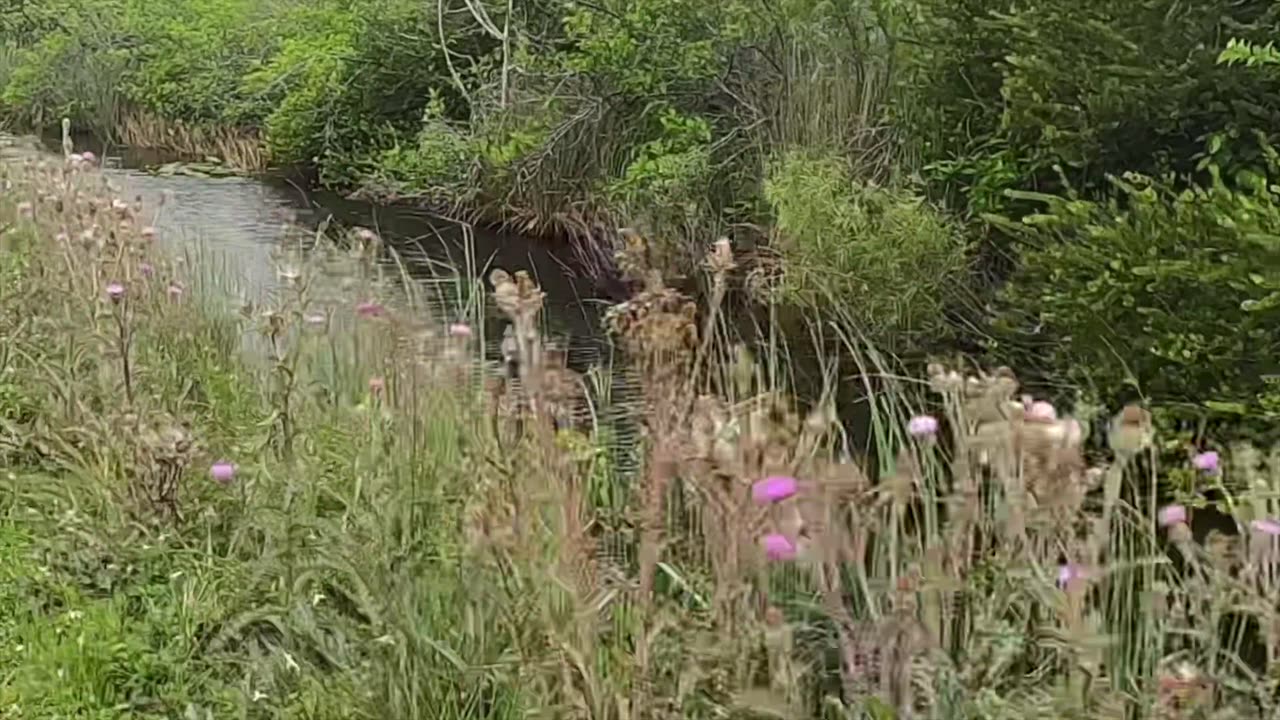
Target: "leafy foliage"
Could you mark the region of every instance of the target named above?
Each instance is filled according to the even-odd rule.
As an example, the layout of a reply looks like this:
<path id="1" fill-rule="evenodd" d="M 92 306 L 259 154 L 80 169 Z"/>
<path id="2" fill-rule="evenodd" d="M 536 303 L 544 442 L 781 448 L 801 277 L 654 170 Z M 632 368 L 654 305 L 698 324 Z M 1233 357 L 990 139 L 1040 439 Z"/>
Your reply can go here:
<path id="1" fill-rule="evenodd" d="M 882 332 L 939 328 L 946 291 L 961 277 L 965 261 L 965 241 L 958 228 L 922 198 L 903 189 L 879 187 L 854 180 L 837 158 L 790 155 L 782 159 L 771 171 L 765 192 L 776 213 L 781 240 L 779 246 L 786 265 L 783 292 L 793 302 L 818 306 L 835 298 L 851 298 L 853 314 L 867 329 Z"/>
<path id="2" fill-rule="evenodd" d="M 1277 125 L 1280 90 L 1274 79 L 1243 75 L 1218 64 L 1225 29 L 1248 41 L 1270 34 L 1275 10 L 1254 3 L 1202 2 L 1174 11 L 1165 3 L 1112 3 L 1089 0 L 1078 3 L 923 3 L 931 20 L 924 25 L 926 50 L 911 60 L 923 86 L 920 98 L 923 128 L 932 134 L 928 154 L 937 176 L 968 195 L 970 208 L 980 213 L 1009 207 L 1000 192 L 1009 188 L 1042 191 L 1060 190 L 1058 167 L 1072 186 L 1086 194 L 1107 192 L 1106 176 L 1132 171 L 1153 175 L 1193 172 L 1208 134 L 1228 131 L 1239 139 L 1241 163 L 1259 162 L 1262 156 L 1254 132 L 1272 133 Z"/>
<path id="3" fill-rule="evenodd" d="M 1178 420 L 1197 420 L 1208 416 L 1249 417 L 1269 428 L 1274 418 L 1264 406 L 1268 392 L 1267 378 L 1280 373 L 1280 337 L 1274 332 L 1280 319 L 1280 194 L 1260 177 L 1248 189 L 1232 190 L 1221 183 L 1178 191 L 1167 182 L 1131 176 L 1116 183 L 1117 196 L 1104 202 L 1039 195 L 1045 211 L 1024 218 L 1024 240 L 1032 247 L 1003 295 L 1009 319 L 1024 331 L 1033 327 L 1047 340 L 1033 352 L 1052 369 L 1072 368 L 1073 379 L 1105 398 L 1141 395 Z"/>

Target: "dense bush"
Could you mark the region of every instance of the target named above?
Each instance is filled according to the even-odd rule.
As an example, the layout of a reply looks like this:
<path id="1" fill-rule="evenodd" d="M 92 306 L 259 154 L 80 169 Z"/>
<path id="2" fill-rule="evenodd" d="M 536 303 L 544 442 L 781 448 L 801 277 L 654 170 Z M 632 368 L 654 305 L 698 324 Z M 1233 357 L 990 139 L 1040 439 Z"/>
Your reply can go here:
<path id="1" fill-rule="evenodd" d="M 108 5 L 89 9 L 83 14 L 68 15 L 63 21 L 70 31 L 49 33 L 28 44 L 21 42 L 26 36 L 2 37 L 0 41 L 10 49 L 6 54 L 5 83 L 0 89 L 0 111 L 24 125 L 56 126 L 62 117 L 69 116 L 77 120 L 77 125 L 109 137 L 113 136 L 119 120 L 130 55 L 113 28 L 112 7 Z"/>
<path id="2" fill-rule="evenodd" d="M 982 290 L 1000 293 L 993 346 L 1002 358 L 1017 349 L 1021 365 L 1058 379 L 1067 376 L 1102 403 L 1145 395 L 1168 421 L 1212 418 L 1233 424 L 1273 403 L 1268 354 L 1274 352 L 1265 305 L 1242 311 L 1241 302 L 1268 297 L 1270 251 L 1254 242 L 1250 232 L 1273 232 L 1270 191 L 1257 189 L 1256 178 L 1271 175 L 1266 154 L 1280 124 L 1280 75 L 1260 62 L 1266 55 L 1248 49 L 1273 40 L 1276 7 L 1268 3 L 1115 3 L 1093 0 L 1077 3 L 924 0 L 912 36 L 920 43 L 904 56 L 903 80 L 910 83 L 909 101 L 894 108 L 897 121 L 920 146 L 924 173 L 932 191 L 972 221 Z M 1234 36 L 1234 58 L 1258 67 L 1234 68 L 1219 61 Z M 962 308 L 968 323 L 986 324 L 991 314 Z M 1130 172 L 1161 180 L 1130 183 L 1112 183 Z"/>
<path id="3" fill-rule="evenodd" d="M 1045 210 L 1024 219 L 1023 238 L 1029 248 L 1003 297 L 1011 323 L 1042 338 L 1028 358 L 1054 370 L 1068 369 L 1074 381 L 1104 399 L 1143 396 L 1174 420 L 1193 421 L 1226 415 L 1253 427 L 1272 427 L 1280 364 L 1280 193 L 1260 177 L 1248 189 L 1232 190 L 1221 183 L 1178 191 L 1167 182 L 1132 176 L 1116 182 L 1117 194 L 1106 202 L 1044 196 Z"/>
<path id="4" fill-rule="evenodd" d="M 782 291 L 789 302 L 818 307 L 833 301 L 847 301 L 849 314 L 865 327 L 883 332 L 940 328 L 945 294 L 961 277 L 965 259 L 965 241 L 961 231 L 927 201 L 903 189 L 879 187 L 855 180 L 838 158 L 792 155 L 782 158 L 771 171 L 764 191 L 776 214 L 780 240 L 778 246 L 785 263 Z"/>
<path id="5" fill-rule="evenodd" d="M 921 24 L 923 51 L 911 56 L 912 77 L 919 83 L 918 131 L 928 142 L 926 157 L 937 176 L 968 197 L 968 208 L 981 212 L 1007 207 L 1003 189 L 1059 189 L 1059 167 L 1073 186 L 1085 193 L 1107 192 L 1106 175 L 1133 171 L 1151 174 L 1194 172 L 1209 135 L 1228 131 L 1241 140 L 1235 158 L 1245 164 L 1262 160 L 1254 132 L 1274 133 L 1280 121 L 1280 82 L 1260 75 L 1248 76 L 1219 65 L 1218 56 L 1230 36 L 1266 41 L 1273 31 L 1275 7 L 1262 3 L 1207 2 L 1173 11 L 1168 3 L 1117 3 L 1089 0 L 1080 3 L 924 2 L 928 21 Z"/>
<path id="6" fill-rule="evenodd" d="M 130 61 L 126 84 L 126 102 L 157 116 L 197 124 L 247 124 L 259 122 L 268 105 L 253 92 L 244 92 L 240 78 L 279 51 L 277 33 L 287 25 L 275 20 L 264 5 L 256 0 L 184 0 L 180 2 L 155 3 L 130 1 L 120 16 L 103 18 L 116 27 L 128 47 Z"/>

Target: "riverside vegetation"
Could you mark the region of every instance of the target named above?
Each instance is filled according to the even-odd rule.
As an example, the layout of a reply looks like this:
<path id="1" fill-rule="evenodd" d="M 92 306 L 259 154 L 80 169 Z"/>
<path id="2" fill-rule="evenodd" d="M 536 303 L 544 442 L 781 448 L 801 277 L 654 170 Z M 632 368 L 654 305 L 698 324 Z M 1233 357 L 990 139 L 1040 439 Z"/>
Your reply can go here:
<path id="1" fill-rule="evenodd" d="M 542 293 L 524 272 L 492 271 L 486 295 L 512 329 L 504 346 L 505 370 L 484 362 L 478 311 L 461 323 L 432 319 L 408 286 L 379 271 L 380 239 L 371 231 L 291 241 L 279 256 L 280 287 L 262 305 L 240 304 L 205 259 L 166 256 L 148 222 L 151 211 L 118 196 L 83 156 L 2 169 L 0 272 L 0 548 L 0 716 L 16 718 L 974 718 L 1275 718 L 1280 700 L 1280 453 L 1240 443 L 1161 466 L 1151 413 L 1130 404 L 1097 426 L 1023 394 L 1012 370 L 960 371 L 933 364 L 919 383 L 865 366 L 875 445 L 865 454 L 842 432 L 831 392 L 805 408 L 789 396 L 774 351 L 755 357 L 733 338 L 720 304 L 743 267 L 727 240 L 713 244 L 701 264 L 710 290 L 705 308 L 666 285 L 636 236 L 618 258 L 639 291 L 609 314 L 608 325 L 641 374 L 643 441 L 620 449 L 599 407 L 609 393 L 568 370 L 539 334 Z M 621 473 L 622 453 L 638 454 L 639 472 Z M 1199 516 L 1219 519 L 1207 533 Z"/>
<path id="2" fill-rule="evenodd" d="M 414 290 L 374 261 L 391 253 L 374 233 L 292 238 L 279 259 L 280 290 L 262 306 L 240 302 L 209 257 L 167 257 L 147 224 L 152 212 L 107 186 L 86 156 L 0 168 L 0 717 L 44 717 L 1121 718 L 1269 718 L 1277 716 L 1280 387 L 1280 77 L 1275 4 L 1240 0 L 1052 3 L 1045 0 L 622 1 L 0 0 L 0 126 L 27 131 L 70 121 L 107 142 L 156 147 L 249 170 L 304 165 L 323 183 L 377 199 L 416 201 L 569 241 L 587 272 L 624 278 L 634 294 L 610 315 L 610 330 L 642 379 L 641 442 L 620 444 L 605 373 L 573 373 L 538 334 L 539 290 L 516 269 L 455 285 L 468 319 L 433 318 Z M 485 362 L 485 305 L 511 327 L 501 370 Z M 865 437 L 840 422 L 852 410 L 871 421 Z"/>
<path id="3" fill-rule="evenodd" d="M 752 301 L 842 313 L 877 344 L 923 369 L 926 354 L 983 354 L 988 364 L 1010 363 L 1058 403 L 1102 405 L 1146 401 L 1172 447 L 1214 436 L 1274 443 L 1280 285 L 1277 270 L 1274 140 L 1280 121 L 1280 78 L 1273 48 L 1277 9 L 1261 0 L 1057 3 L 1046 0 L 728 0 L 709 4 L 692 0 L 164 0 L 4 0 L 0 5 L 0 124 L 55 129 L 62 116 L 108 140 L 222 159 L 254 170 L 268 164 L 310 166 L 321 182 L 374 197 L 431 202 L 456 213 L 568 239 L 590 274 L 617 275 L 608 228 L 624 225 L 645 229 L 653 262 L 669 274 L 691 274 L 711 238 L 729 236 L 752 257 L 741 288 Z"/>

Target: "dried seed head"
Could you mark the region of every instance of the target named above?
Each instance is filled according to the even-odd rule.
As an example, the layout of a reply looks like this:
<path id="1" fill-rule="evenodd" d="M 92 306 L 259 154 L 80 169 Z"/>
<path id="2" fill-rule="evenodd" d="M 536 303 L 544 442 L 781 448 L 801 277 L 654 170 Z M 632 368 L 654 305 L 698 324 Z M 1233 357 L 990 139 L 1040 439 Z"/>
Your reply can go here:
<path id="1" fill-rule="evenodd" d="M 725 275 L 736 268 L 730 241 L 726 238 L 722 238 L 714 244 L 706 259 L 706 268 L 715 275 Z"/>
<path id="2" fill-rule="evenodd" d="M 1153 439 L 1153 432 L 1150 413 L 1141 407 L 1132 404 L 1127 406 L 1112 420 L 1110 436 L 1110 444 L 1113 451 L 1123 455 L 1132 455 L 1149 447 Z"/>

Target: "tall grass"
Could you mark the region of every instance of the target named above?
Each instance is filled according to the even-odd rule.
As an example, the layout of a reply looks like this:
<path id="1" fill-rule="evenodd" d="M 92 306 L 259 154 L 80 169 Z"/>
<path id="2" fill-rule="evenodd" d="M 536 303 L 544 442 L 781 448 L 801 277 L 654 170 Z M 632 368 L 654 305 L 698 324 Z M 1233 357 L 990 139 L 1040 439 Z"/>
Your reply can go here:
<path id="1" fill-rule="evenodd" d="M 148 227 L 148 210 L 121 198 L 83 163 L 10 166 L 0 208 L 0 453 L 8 470 L 0 479 L 0 717 L 629 718 L 785 717 L 789 718 L 1274 717 L 1280 620 L 1275 606 L 1280 458 L 1238 448 L 1219 466 L 1199 454 L 1196 468 L 1152 468 L 1150 416 L 1133 406 L 1096 432 L 1044 403 L 1022 398 L 1013 372 L 932 368 L 920 382 L 903 376 L 846 326 L 814 326 L 815 338 L 832 333 L 847 351 L 824 367 L 825 393 L 803 408 L 785 391 L 792 383 L 780 343 L 753 354 L 736 342 L 720 305 L 741 261 L 723 241 L 705 259 L 712 306 L 702 308 L 664 283 L 637 242 L 618 261 L 642 290 L 610 313 L 608 325 L 641 379 L 639 469 L 625 472 L 606 409 L 608 389 L 569 369 L 541 335 L 542 292 L 524 272 L 494 269 L 487 302 L 510 329 L 499 368 L 478 348 L 481 302 L 463 323 L 435 319 L 378 260 L 388 251 L 371 231 L 281 248 L 278 286 L 264 302 L 241 305 L 206 258 L 167 258 Z M 869 448 L 853 444 L 840 424 L 836 390 L 849 381 L 860 385 L 873 428 Z M 1227 512 L 1231 534 L 1197 535 L 1188 521 L 1215 506 Z M 1107 435 L 1110 449 L 1089 465 L 1086 440 Z"/>
<path id="2" fill-rule="evenodd" d="M 135 110 L 122 113 L 118 128 L 119 140 L 127 146 L 165 151 L 202 158 L 214 157 L 231 167 L 244 172 L 261 172 L 269 166 L 269 154 L 255 132 L 225 127 L 208 128 L 188 125 L 180 121 L 169 121 L 147 113 Z"/>

